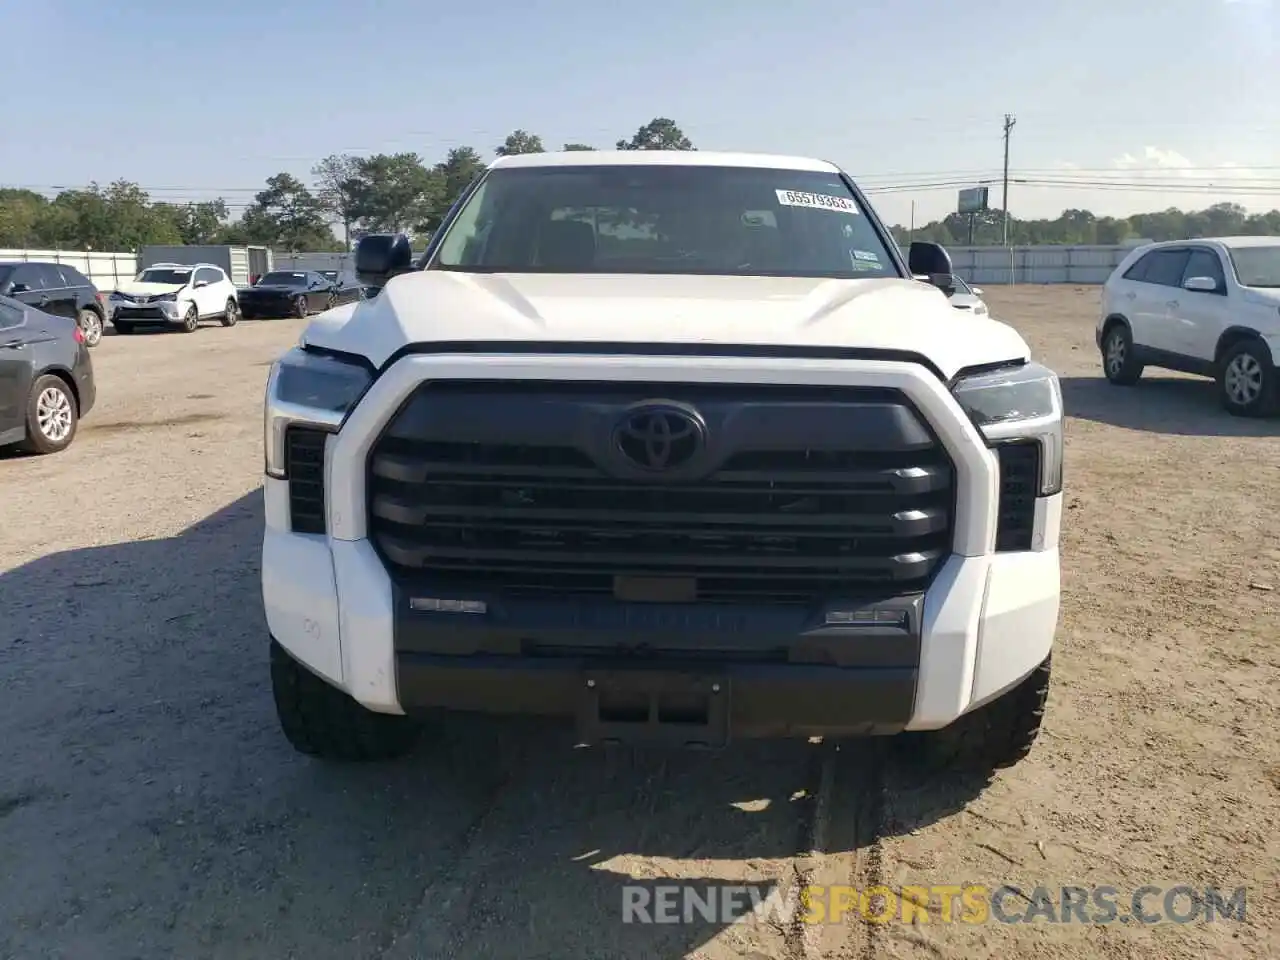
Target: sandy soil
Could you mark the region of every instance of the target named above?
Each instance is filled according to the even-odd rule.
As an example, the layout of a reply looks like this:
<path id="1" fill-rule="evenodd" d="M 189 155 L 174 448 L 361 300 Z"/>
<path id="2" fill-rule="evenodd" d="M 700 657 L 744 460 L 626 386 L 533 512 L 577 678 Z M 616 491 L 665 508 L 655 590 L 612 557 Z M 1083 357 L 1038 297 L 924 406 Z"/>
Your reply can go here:
<path id="1" fill-rule="evenodd" d="M 1096 289 L 1029 287 L 988 290 L 995 315 L 1016 325 L 1062 377 L 1069 415 L 1063 613 L 1047 727 L 1032 756 L 988 785 L 919 780 L 879 741 L 843 747 L 756 743 L 718 757 L 571 752 L 559 730 L 495 721 L 449 723 L 408 762 L 360 769 L 326 767 L 294 755 L 277 730 L 266 682 L 266 641 L 259 593 L 261 390 L 269 361 L 297 337 L 300 321 L 245 322 L 233 328 L 106 338 L 94 354 L 101 399 L 71 450 L 52 458 L 0 458 L 0 957 L 529 958 L 801 957 L 1004 958 L 1242 958 L 1280 955 L 1280 845 L 1271 826 L 1280 819 L 1280 540 L 1280 424 L 1236 421 L 1219 410 L 1209 382 L 1151 372 L 1136 389 L 1109 388 L 1100 378 L 1092 339 Z M 758 883 L 790 890 L 798 878 L 820 884 L 1021 887 L 1114 886 L 1122 915 L 1140 886 L 1247 887 L 1246 921 L 1141 924 L 931 923 L 809 925 L 764 920 L 643 926 L 622 923 L 623 885 Z M 1011 896 L 1003 912 L 1024 915 L 1029 903 Z"/>

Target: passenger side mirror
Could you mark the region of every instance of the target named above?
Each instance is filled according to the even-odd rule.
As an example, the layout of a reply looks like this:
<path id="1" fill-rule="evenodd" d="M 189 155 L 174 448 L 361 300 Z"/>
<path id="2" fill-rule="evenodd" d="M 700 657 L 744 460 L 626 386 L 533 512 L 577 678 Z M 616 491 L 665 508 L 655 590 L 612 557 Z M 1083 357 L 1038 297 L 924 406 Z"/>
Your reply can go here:
<path id="1" fill-rule="evenodd" d="M 412 265 L 412 251 L 408 237 L 403 234 L 374 234 L 363 237 L 357 244 L 355 252 L 355 273 L 360 282 L 376 286 L 384 286 L 393 276 L 409 271 Z"/>
<path id="2" fill-rule="evenodd" d="M 197 280 L 193 285 L 193 289 L 200 289 L 208 286 L 209 285 L 208 281 L 204 280 Z"/>
<path id="3" fill-rule="evenodd" d="M 945 248 L 938 244 L 925 241 L 916 241 L 911 243 L 908 254 L 908 266 L 911 274 L 927 276 L 931 284 L 947 292 L 954 291 L 954 282 L 952 278 L 954 274 L 952 261 Z"/>
<path id="4" fill-rule="evenodd" d="M 1216 279 L 1206 276 L 1197 276 L 1188 278 L 1182 286 L 1188 291 L 1205 292 L 1217 292 L 1218 286 Z"/>
<path id="5" fill-rule="evenodd" d="M 972 291 L 974 295 L 978 296 L 982 296 L 984 292 L 982 288 L 976 287 L 971 287 Z"/>

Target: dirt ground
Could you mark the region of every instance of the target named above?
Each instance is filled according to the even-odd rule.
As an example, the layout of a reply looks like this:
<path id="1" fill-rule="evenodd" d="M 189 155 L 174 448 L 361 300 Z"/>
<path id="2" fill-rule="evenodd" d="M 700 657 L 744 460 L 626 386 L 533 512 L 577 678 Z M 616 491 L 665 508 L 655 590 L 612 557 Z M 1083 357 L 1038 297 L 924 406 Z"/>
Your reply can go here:
<path id="1" fill-rule="evenodd" d="M 1096 289 L 1031 286 L 987 291 L 995 315 L 1020 328 L 1039 357 L 1061 372 L 1069 416 L 1063 610 L 1046 730 L 1029 759 L 988 786 L 914 778 L 882 743 L 741 745 L 723 756 L 572 752 L 558 728 L 498 721 L 449 722 L 407 762 L 356 769 L 324 766 L 295 755 L 278 732 L 267 686 L 265 625 L 259 595 L 261 392 L 269 361 L 298 337 L 299 320 L 108 338 L 94 352 L 100 400 L 72 448 L 58 457 L 0 459 L 0 958 L 523 958 L 809 957 L 906 958 L 1231 958 L 1279 956 L 1280 658 L 1280 424 L 1237 421 L 1219 410 L 1210 383 L 1153 372 L 1130 391 L 1104 384 L 1092 340 Z M 799 880 L 820 884 L 1019 886 L 1002 913 L 1026 915 L 1036 888 L 1114 886 L 1122 916 L 1139 887 L 1247 888 L 1246 919 L 1177 924 L 1025 922 L 869 924 L 854 915 L 826 927 L 764 919 L 648 925 L 622 923 L 623 885 L 756 883 L 788 890 Z"/>

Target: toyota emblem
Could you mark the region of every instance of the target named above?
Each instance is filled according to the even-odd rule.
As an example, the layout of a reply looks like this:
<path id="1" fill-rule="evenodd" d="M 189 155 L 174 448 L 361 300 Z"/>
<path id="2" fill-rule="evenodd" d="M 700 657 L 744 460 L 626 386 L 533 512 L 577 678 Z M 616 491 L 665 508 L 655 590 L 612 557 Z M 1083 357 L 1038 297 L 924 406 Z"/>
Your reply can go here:
<path id="1" fill-rule="evenodd" d="M 618 450 L 635 466 L 646 471 L 658 472 L 676 469 L 686 465 L 692 461 L 702 446 L 705 438 L 705 427 L 696 414 L 676 406 L 651 404 L 629 410 L 616 429 L 615 439 Z"/>

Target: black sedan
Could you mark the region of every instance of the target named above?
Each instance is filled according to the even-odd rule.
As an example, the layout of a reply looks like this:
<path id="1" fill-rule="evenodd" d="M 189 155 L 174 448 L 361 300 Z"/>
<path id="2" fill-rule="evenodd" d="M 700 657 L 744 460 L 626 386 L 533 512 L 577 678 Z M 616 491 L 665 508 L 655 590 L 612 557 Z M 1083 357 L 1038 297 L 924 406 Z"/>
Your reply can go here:
<path id="1" fill-rule="evenodd" d="M 0 447 L 17 444 L 32 452 L 46 454 L 59 452 L 72 444 L 79 420 L 91 410 L 96 398 L 93 370 L 85 335 L 75 318 L 46 313 L 11 297 L 0 296 Z"/>
<path id="2" fill-rule="evenodd" d="M 237 294 L 241 313 L 244 318 L 269 317 L 304 317 L 357 298 L 356 291 L 336 283 L 317 272 L 309 271 L 272 271 L 263 276 L 252 286 L 239 289 Z"/>

